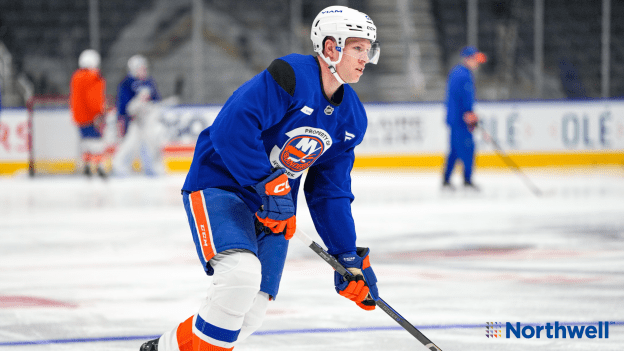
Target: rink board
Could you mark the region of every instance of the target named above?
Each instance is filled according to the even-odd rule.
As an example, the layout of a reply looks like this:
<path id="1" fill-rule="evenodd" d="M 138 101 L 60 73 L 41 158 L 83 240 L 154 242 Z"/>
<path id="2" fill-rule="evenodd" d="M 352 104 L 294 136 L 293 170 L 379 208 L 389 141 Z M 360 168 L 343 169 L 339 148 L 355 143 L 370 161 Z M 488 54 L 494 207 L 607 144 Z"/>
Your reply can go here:
<path id="1" fill-rule="evenodd" d="M 559 101 L 537 102 L 479 102 L 476 108 L 484 129 L 475 131 L 477 153 L 476 166 L 492 168 L 509 167 L 504 158 L 508 156 L 520 167 L 564 167 L 624 164 L 624 100 L 597 100 L 582 102 Z M 445 109 L 442 103 L 381 103 L 365 105 L 368 117 L 367 133 L 361 145 L 356 148 L 356 161 L 354 167 L 359 169 L 398 168 L 416 169 L 442 167 L 448 148 L 448 129 L 445 123 Z M 72 125 L 69 111 L 65 109 L 41 109 L 35 119 L 33 140 L 37 166 L 46 168 L 51 173 L 74 173 L 79 158 L 77 129 Z M 167 171 L 174 173 L 187 171 L 190 165 L 195 140 L 201 131 L 212 124 L 222 106 L 180 106 L 162 110 L 160 121 L 165 128 L 164 161 Z M 28 167 L 28 141 L 27 114 L 25 109 L 4 109 L 0 118 L 0 174 L 12 174 L 26 171 Z M 494 140 L 498 148 L 488 141 L 485 133 Z"/>

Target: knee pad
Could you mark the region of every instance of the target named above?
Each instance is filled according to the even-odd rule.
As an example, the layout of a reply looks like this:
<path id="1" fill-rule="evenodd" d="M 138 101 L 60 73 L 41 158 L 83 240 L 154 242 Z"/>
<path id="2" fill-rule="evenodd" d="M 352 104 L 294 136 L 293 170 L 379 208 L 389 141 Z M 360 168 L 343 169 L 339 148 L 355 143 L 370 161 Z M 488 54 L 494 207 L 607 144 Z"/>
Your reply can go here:
<path id="1" fill-rule="evenodd" d="M 269 295 L 261 291 L 257 295 L 250 310 L 247 313 L 244 318 L 243 324 L 239 335 L 238 340 L 241 341 L 245 339 L 258 329 L 260 328 L 264 319 L 268 305 L 270 300 Z"/>
<path id="2" fill-rule="evenodd" d="M 197 347 L 201 349 L 203 344 L 226 349 L 230 349 L 237 340 L 242 328 L 246 313 L 251 309 L 258 294 L 262 277 L 260 261 L 254 254 L 246 250 L 227 250 L 213 257 L 209 262 L 214 270 L 213 278 L 206 301 L 192 321 L 193 344 L 199 343 Z"/>
<path id="3" fill-rule="evenodd" d="M 210 262 L 214 270 L 213 280 L 211 285 L 207 302 L 211 307 L 220 309 L 223 313 L 235 316 L 242 316 L 248 312 L 251 308 L 255 298 L 259 291 L 262 277 L 261 270 L 261 264 L 258 258 L 251 252 L 244 250 L 228 250 L 215 256 Z"/>

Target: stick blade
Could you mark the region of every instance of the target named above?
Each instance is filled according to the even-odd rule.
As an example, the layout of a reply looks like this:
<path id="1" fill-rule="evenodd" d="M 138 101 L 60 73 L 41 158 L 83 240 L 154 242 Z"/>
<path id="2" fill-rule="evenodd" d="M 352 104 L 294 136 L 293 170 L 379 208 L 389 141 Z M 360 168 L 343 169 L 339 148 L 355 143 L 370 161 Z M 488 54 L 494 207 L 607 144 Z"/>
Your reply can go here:
<path id="1" fill-rule="evenodd" d="M 442 351 L 438 346 L 432 343 L 426 345 L 424 345 L 432 351 Z"/>

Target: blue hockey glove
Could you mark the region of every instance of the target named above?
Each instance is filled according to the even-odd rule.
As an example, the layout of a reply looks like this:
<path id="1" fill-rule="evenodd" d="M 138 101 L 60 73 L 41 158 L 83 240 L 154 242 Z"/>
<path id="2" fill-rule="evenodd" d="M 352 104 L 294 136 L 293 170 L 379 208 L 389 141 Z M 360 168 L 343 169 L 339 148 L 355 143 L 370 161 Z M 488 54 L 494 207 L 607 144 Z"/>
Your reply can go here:
<path id="1" fill-rule="evenodd" d="M 370 248 L 358 247 L 356 252 L 345 253 L 335 256 L 338 261 L 353 275 L 345 278 L 335 271 L 335 281 L 336 291 L 341 295 L 355 302 L 360 307 L 365 310 L 375 310 L 375 300 L 379 299 L 378 289 L 376 285 L 377 279 L 370 265 L 369 258 Z"/>
<path id="2" fill-rule="evenodd" d="M 284 169 L 278 169 L 268 177 L 256 185 L 255 189 L 262 199 L 263 206 L 256 213 L 257 220 L 274 233 L 279 234 L 283 232 L 287 240 L 292 238 L 296 229 L 296 225 L 295 208 L 290 191 L 289 181 Z"/>

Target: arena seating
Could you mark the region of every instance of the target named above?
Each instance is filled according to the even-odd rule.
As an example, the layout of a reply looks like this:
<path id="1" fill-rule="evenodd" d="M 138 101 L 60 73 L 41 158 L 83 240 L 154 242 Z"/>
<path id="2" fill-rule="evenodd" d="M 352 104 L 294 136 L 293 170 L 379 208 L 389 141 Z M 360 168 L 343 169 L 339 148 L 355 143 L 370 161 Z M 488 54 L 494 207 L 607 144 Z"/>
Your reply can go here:
<path id="1" fill-rule="evenodd" d="M 546 77 L 560 77 L 562 67 L 576 71 L 584 92 L 566 92 L 559 81 L 560 90 L 569 97 L 581 97 L 596 98 L 601 97 L 601 63 L 602 7 L 601 2 L 581 1 L 582 0 L 568 1 L 544 1 L 544 68 Z M 522 75 L 532 77 L 534 48 L 534 2 L 530 1 L 480 0 L 478 4 L 479 18 L 478 48 L 487 53 L 490 60 L 483 70 L 492 74 L 496 73 L 497 67 L 502 58 L 497 47 L 500 43 L 497 36 L 497 26 L 509 26 L 515 22 L 517 30 L 516 44 L 514 50 L 514 67 L 513 76 L 517 84 Z M 451 0 L 432 0 L 444 59 L 449 68 L 459 49 L 467 43 L 466 26 L 466 2 L 458 2 Z M 624 15 L 624 3 L 612 0 L 611 45 L 611 75 L 610 96 L 616 97 L 624 95 L 624 80 L 619 79 L 624 71 L 624 24 L 616 20 Z"/>

